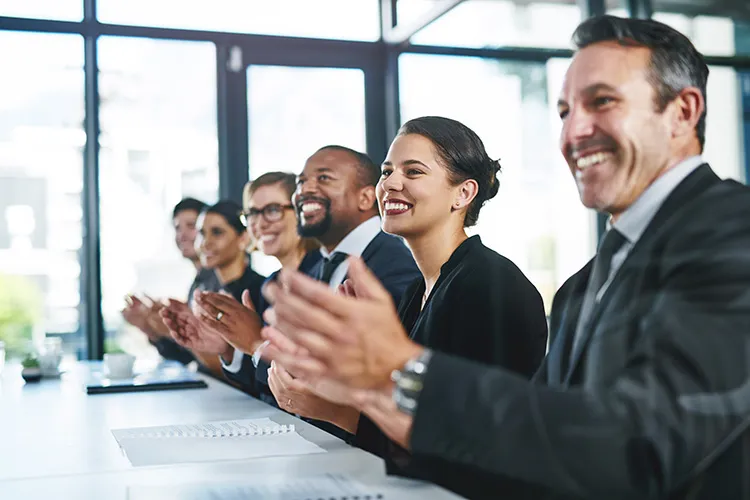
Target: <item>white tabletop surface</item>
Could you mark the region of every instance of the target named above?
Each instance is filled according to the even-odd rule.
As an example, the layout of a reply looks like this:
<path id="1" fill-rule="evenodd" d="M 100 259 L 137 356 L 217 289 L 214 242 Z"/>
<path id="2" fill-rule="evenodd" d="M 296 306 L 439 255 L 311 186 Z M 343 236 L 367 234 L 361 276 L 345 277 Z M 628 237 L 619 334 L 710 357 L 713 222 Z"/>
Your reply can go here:
<path id="1" fill-rule="evenodd" d="M 31 500 L 38 498 L 113 499 L 129 499 L 132 488 L 151 485 L 218 484 L 257 481 L 263 478 L 308 476 L 326 473 L 352 474 L 359 480 L 383 486 L 389 491 L 385 498 L 458 498 L 439 488 L 385 477 L 383 461 L 373 455 L 352 447 L 335 437 L 307 423 L 267 405 L 221 382 L 206 377 L 208 389 L 203 389 L 87 395 L 83 384 L 85 367 L 77 365 L 59 379 L 45 379 L 38 383 L 25 384 L 20 376 L 20 366 L 7 365 L 0 379 L 0 497 L 7 499 L 21 498 Z M 292 457 L 275 457 L 249 460 L 209 462 L 148 467 L 133 467 L 122 453 L 110 430 L 120 428 L 165 425 L 267 417 L 279 423 L 294 423 L 298 432 L 307 439 L 326 449 L 329 453 Z M 395 485 L 392 492 L 387 485 Z"/>

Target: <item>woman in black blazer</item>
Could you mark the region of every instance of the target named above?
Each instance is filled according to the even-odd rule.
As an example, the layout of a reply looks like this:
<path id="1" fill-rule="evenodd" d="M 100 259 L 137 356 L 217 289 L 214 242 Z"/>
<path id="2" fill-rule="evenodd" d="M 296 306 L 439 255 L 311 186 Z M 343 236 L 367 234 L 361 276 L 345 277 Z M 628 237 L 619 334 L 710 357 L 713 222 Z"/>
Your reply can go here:
<path id="1" fill-rule="evenodd" d="M 399 307 L 400 318 L 413 340 L 435 350 L 510 369 L 530 379 L 546 354 L 547 326 L 542 299 L 535 287 L 511 261 L 483 245 L 479 236 L 468 237 L 465 228 L 475 225 L 482 205 L 497 194 L 499 163 L 489 158 L 481 141 L 475 133 L 459 122 L 442 117 L 424 117 L 406 122 L 390 147 L 377 190 L 384 231 L 404 237 L 423 275 L 408 288 Z M 269 379 L 277 400 L 290 402 L 292 412 L 302 406 L 319 410 L 312 418 L 323 418 L 352 432 L 355 444 L 384 458 L 389 472 L 429 480 L 469 497 L 481 497 L 483 480 L 480 473 L 433 461 L 413 460 L 409 453 L 392 443 L 364 414 L 342 408 L 335 410 L 321 402 L 317 407 L 309 402 L 315 397 L 309 394 L 297 396 L 289 387 L 290 375 L 274 363 Z M 320 391 L 319 395 L 344 403 L 346 396 Z"/>

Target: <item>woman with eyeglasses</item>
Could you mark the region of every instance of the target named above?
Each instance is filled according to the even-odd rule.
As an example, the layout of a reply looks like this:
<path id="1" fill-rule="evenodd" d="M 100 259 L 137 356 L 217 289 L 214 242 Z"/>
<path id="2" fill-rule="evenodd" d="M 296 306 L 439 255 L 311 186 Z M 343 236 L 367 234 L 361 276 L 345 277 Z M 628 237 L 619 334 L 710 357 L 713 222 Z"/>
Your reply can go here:
<path id="1" fill-rule="evenodd" d="M 297 230 L 298 222 L 291 199 L 296 187 L 296 175 L 284 172 L 269 172 L 246 184 L 243 194 L 245 210 L 242 214 L 243 220 L 259 251 L 266 255 L 276 257 L 283 268 L 296 269 L 306 274 L 322 258 L 317 240 L 301 237 Z M 268 306 L 261 294 L 257 311 L 261 315 Z M 275 280 L 279 272 L 275 272 L 267 279 Z"/>

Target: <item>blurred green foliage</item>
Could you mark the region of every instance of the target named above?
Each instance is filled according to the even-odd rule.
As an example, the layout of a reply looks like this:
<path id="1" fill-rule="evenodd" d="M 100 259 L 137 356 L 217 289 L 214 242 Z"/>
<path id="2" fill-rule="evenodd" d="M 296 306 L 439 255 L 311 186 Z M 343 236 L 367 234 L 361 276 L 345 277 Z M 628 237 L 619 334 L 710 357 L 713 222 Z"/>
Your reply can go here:
<path id="1" fill-rule="evenodd" d="M 120 342 L 116 339 L 110 337 L 105 339 L 104 353 L 113 354 L 126 353 L 126 351 L 121 347 Z"/>
<path id="2" fill-rule="evenodd" d="M 17 357 L 25 354 L 32 337 L 33 328 L 42 318 L 42 299 L 40 291 L 33 281 L 23 276 L 11 276 L 0 273 L 0 340 L 5 342 L 6 356 L 11 357 Z"/>

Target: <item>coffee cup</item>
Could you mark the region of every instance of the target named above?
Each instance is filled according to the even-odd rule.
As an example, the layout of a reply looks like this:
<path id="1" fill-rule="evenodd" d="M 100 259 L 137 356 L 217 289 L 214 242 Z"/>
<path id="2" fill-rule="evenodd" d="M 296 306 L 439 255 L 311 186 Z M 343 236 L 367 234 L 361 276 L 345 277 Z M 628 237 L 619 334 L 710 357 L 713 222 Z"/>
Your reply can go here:
<path id="1" fill-rule="evenodd" d="M 110 378 L 116 379 L 129 378 L 133 376 L 133 368 L 135 360 L 135 356 L 125 353 L 104 354 L 104 374 Z"/>

